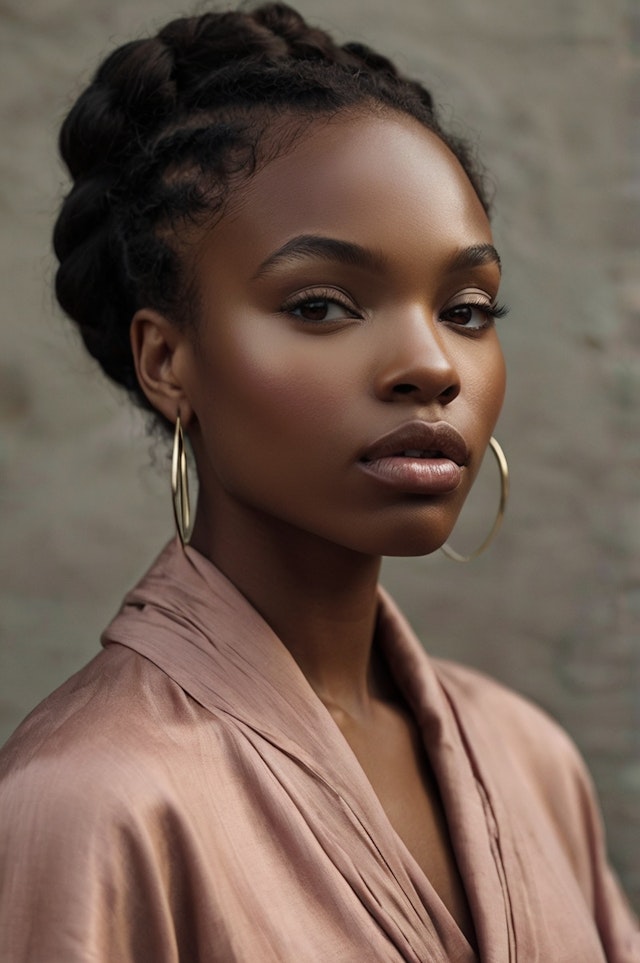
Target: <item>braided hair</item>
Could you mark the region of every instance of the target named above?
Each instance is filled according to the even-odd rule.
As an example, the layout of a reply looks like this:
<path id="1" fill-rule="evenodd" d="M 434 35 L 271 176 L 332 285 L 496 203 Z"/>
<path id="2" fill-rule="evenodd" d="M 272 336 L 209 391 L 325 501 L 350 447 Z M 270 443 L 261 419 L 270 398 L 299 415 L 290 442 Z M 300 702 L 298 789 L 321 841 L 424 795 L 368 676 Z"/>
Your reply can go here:
<path id="1" fill-rule="evenodd" d="M 222 12 L 172 20 L 153 38 L 128 42 L 107 57 L 64 121 L 58 145 L 74 184 L 62 205 L 54 230 L 54 249 L 59 262 L 55 285 L 58 302 L 79 328 L 85 346 L 111 379 L 125 388 L 141 407 L 151 408 L 137 381 L 129 338 L 130 321 L 138 308 L 145 306 L 161 310 L 176 324 L 188 324 L 193 312 L 180 229 L 213 222 L 222 213 L 236 179 L 250 177 L 262 159 L 275 121 L 289 119 L 300 128 L 316 117 L 359 106 L 378 105 L 412 116 L 440 137 L 457 156 L 486 210 L 488 206 L 480 175 L 465 144 L 442 130 L 429 92 L 418 83 L 402 76 L 389 60 L 359 43 L 336 44 L 326 32 L 309 26 L 297 12 L 283 3 L 267 3 L 250 12 Z M 276 153 L 287 147 L 280 123 L 279 140 L 268 148 Z"/>

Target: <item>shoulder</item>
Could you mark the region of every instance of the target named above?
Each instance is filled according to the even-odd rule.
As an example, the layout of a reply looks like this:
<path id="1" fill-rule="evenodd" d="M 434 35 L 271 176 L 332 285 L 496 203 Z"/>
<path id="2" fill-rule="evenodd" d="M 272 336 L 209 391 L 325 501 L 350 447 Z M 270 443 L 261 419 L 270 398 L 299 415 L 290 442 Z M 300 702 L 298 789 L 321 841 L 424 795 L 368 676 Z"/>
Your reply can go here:
<path id="1" fill-rule="evenodd" d="M 569 734 L 548 713 L 528 699 L 476 670 L 443 660 L 436 660 L 435 669 L 457 717 L 476 753 L 480 765 L 505 794 L 518 791 L 538 800 L 555 822 L 566 829 L 568 821 L 591 822 L 597 812 L 591 780 L 579 751 Z"/>
<path id="2" fill-rule="evenodd" d="M 0 957 L 13 960 L 52 959 L 69 961 L 115 959 L 130 963 L 135 959 L 173 960 L 170 911 L 166 897 L 172 813 L 176 810 L 170 732 L 180 729 L 192 709 L 183 693 L 152 664 L 120 646 L 108 648 L 37 707 L 0 752 Z"/>
<path id="3" fill-rule="evenodd" d="M 87 946 L 107 936 L 94 929 L 108 919 L 119 921 L 108 935 L 105 959 L 130 960 L 120 945 L 108 941 L 127 937 L 132 927 L 144 945 L 148 935 L 165 933 L 171 909 L 165 894 L 191 884 L 192 814 L 206 810 L 211 825 L 220 821 L 220 808 L 232 796 L 233 776 L 229 746 L 237 737 L 227 723 L 201 707 L 152 662 L 119 645 L 109 647 L 35 709 L 0 752 L 0 934 L 4 928 L 13 952 L 6 959 L 32 959 L 12 947 L 33 932 L 30 921 L 37 920 L 41 939 L 60 950 L 46 959 L 94 959 Z M 128 910 L 132 904 L 145 906 L 146 922 Z M 165 949 L 143 956 L 164 962 Z"/>
<path id="4" fill-rule="evenodd" d="M 217 755 L 224 757 L 223 743 L 228 737 L 227 728 L 186 694 L 183 689 L 152 662 L 122 645 L 111 645 L 34 709 L 0 751 L 0 812 L 4 828 L 13 815 L 19 825 L 25 825 L 20 813 L 30 812 L 34 818 L 73 832 L 82 824 L 86 831 L 100 823 L 102 833 L 107 822 L 151 808 L 180 790 L 180 772 L 188 763 L 189 749 L 206 728 L 207 750 L 213 764 Z"/>
<path id="5" fill-rule="evenodd" d="M 433 665 L 440 681 L 446 690 L 454 706 L 459 712 L 472 718 L 476 727 L 491 737 L 498 737 L 501 743 L 513 742 L 519 750 L 529 749 L 541 762 L 549 757 L 549 752 L 564 757 L 580 758 L 574 743 L 562 727 L 543 709 L 527 698 L 477 670 L 447 660 L 433 659 Z"/>
<path id="6" fill-rule="evenodd" d="M 574 742 L 564 729 L 542 709 L 524 697 L 478 671 L 444 661 L 436 661 L 436 671 L 474 754 L 483 777 L 511 812 L 517 812 L 523 824 L 527 819 L 536 827 L 546 826 L 557 837 L 579 875 L 584 878 L 590 875 L 595 852 L 603 847 L 602 825 L 594 788 L 585 764 Z"/>
<path id="7" fill-rule="evenodd" d="M 72 754 L 91 743 L 91 752 L 103 745 L 115 744 L 113 737 L 122 729 L 130 728 L 132 724 L 148 715 L 156 696 L 162 697 L 171 681 L 150 662 L 131 650 L 119 645 L 103 650 L 40 703 L 25 719 L 9 739 L 0 752 L 0 775 L 17 762 L 25 763 L 38 753 Z"/>

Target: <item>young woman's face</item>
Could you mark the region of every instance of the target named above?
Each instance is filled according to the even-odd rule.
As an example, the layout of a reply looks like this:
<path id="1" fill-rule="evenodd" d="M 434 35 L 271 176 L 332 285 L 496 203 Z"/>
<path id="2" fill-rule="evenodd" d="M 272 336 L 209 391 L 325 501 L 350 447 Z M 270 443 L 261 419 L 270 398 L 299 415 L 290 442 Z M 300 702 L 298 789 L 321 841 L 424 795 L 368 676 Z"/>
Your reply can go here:
<path id="1" fill-rule="evenodd" d="M 458 161 L 436 136 L 403 115 L 343 116 L 313 125 L 292 151 L 261 168 L 203 243 L 196 260 L 200 308 L 197 336 L 192 339 L 183 383 L 195 416 L 188 427 L 196 452 L 202 496 L 209 519 L 226 519 L 239 537 L 271 526 L 281 534 L 319 538 L 365 554 L 422 554 L 435 550 L 448 537 L 476 473 L 502 405 L 505 368 L 492 317 L 500 276 L 487 216 Z"/>

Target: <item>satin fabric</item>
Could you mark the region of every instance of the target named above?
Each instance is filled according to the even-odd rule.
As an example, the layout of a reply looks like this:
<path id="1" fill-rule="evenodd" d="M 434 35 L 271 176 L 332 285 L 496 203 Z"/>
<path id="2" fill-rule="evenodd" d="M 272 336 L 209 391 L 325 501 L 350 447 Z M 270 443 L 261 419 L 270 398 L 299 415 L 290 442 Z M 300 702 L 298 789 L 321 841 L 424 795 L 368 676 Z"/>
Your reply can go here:
<path id="1" fill-rule="evenodd" d="M 427 656 L 390 599 L 381 591 L 376 639 L 414 713 L 439 784 L 452 842 L 473 916 L 478 942 L 477 955 L 392 827 L 351 749 L 283 644 L 241 594 L 202 556 L 173 542 L 127 599 L 103 637 L 104 651 L 31 713 L 0 754 L 0 959 L 17 963 L 312 963 L 316 961 L 436 963 L 629 963 L 640 960 L 640 933 L 607 865 L 597 807 L 580 758 L 564 733 L 538 709 L 477 673 Z"/>

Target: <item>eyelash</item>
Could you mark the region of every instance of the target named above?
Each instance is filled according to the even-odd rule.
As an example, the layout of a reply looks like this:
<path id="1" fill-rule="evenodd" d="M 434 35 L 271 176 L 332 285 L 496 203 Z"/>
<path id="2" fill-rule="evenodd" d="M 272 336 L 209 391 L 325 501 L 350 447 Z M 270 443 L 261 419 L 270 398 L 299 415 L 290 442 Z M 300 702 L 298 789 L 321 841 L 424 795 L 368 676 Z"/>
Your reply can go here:
<path id="1" fill-rule="evenodd" d="M 348 299 L 337 297 L 334 289 L 320 289 L 312 292 L 305 292 L 295 297 L 283 305 L 282 311 L 295 316 L 301 323 L 310 325 L 327 326 L 348 319 L 361 319 L 362 316 Z M 506 305 L 490 302 L 469 300 L 457 303 L 448 308 L 440 314 L 439 319 L 469 333 L 479 333 L 492 326 L 495 320 L 505 317 L 509 313 L 509 309 Z M 305 305 L 315 303 L 338 306 L 345 311 L 345 316 L 339 319 L 324 319 L 312 320 L 293 313 Z M 465 309 L 469 309 L 477 311 L 484 315 L 486 319 L 484 323 L 475 327 L 448 319 L 446 316 Z"/>
<path id="2" fill-rule="evenodd" d="M 291 315 L 305 305 L 317 302 L 324 302 L 328 305 L 336 305 L 345 311 L 345 315 L 342 319 L 320 320 L 313 320 L 294 315 L 300 322 L 310 325 L 327 326 L 340 320 L 353 319 L 361 319 L 362 315 L 347 298 L 340 298 L 334 289 L 319 289 L 315 291 L 308 291 L 293 298 L 283 305 L 282 311 Z"/>
<path id="3" fill-rule="evenodd" d="M 493 325 L 495 320 L 506 317 L 509 312 L 509 308 L 505 305 L 491 302 L 468 300 L 453 305 L 442 312 L 439 318 L 446 323 L 449 323 L 469 333 L 480 333 Z M 484 315 L 485 319 L 484 323 L 475 327 L 457 322 L 446 317 L 454 312 L 463 310 L 468 309 L 477 311 Z"/>

